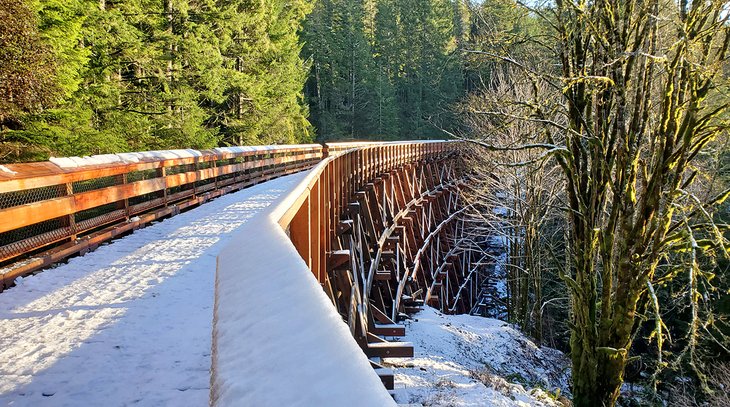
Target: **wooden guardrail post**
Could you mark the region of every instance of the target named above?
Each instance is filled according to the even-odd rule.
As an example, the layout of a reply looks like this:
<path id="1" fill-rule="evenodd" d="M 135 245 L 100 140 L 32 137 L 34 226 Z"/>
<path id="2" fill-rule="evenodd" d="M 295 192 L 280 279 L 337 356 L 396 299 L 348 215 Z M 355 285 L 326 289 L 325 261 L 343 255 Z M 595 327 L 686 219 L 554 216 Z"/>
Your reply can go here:
<path id="1" fill-rule="evenodd" d="M 130 217 L 129 197 L 125 195 L 124 199 L 118 201 L 117 207 L 124 210 L 125 216 L 125 220 L 129 221 Z M 122 185 L 126 185 L 128 180 L 128 173 L 124 173 L 117 176 L 118 183 Z"/>
<path id="2" fill-rule="evenodd" d="M 311 193 L 304 201 L 296 214 L 290 222 L 289 229 L 290 238 L 300 255 L 304 260 L 308 267 L 312 270 L 311 247 L 311 232 L 310 230 L 311 226 L 310 215 Z"/>
<path id="3" fill-rule="evenodd" d="M 324 285 L 325 276 L 322 274 L 321 269 L 320 246 L 321 245 L 320 236 L 322 228 L 322 224 L 320 202 L 320 181 L 316 181 L 311 190 L 309 196 L 309 223 L 310 221 L 309 233 L 311 264 L 312 271 L 321 285 Z"/>
<path id="4" fill-rule="evenodd" d="M 192 181 L 193 191 L 193 197 L 197 197 L 197 181 L 199 177 L 199 157 L 194 157 L 194 161 L 191 165 L 193 172 L 192 170 L 194 180 Z"/>
<path id="5" fill-rule="evenodd" d="M 213 169 L 214 183 L 214 190 L 218 190 L 219 188 L 218 164 L 219 157 L 216 158 L 218 159 L 213 160 L 212 163 L 211 168 Z"/>
<path id="6" fill-rule="evenodd" d="M 72 241 L 76 240 L 77 234 L 77 228 L 75 220 L 75 212 L 65 216 L 65 223 L 68 228 L 69 232 L 69 240 Z M 65 185 L 65 196 L 73 196 L 73 183 L 67 182 Z"/>
<path id="7" fill-rule="evenodd" d="M 156 173 L 157 177 L 163 180 L 164 184 L 164 188 L 162 189 L 163 193 L 163 198 L 164 206 L 167 207 L 168 205 L 168 189 L 166 179 L 166 167 L 162 166 L 161 166 L 157 168 L 156 169 Z"/>

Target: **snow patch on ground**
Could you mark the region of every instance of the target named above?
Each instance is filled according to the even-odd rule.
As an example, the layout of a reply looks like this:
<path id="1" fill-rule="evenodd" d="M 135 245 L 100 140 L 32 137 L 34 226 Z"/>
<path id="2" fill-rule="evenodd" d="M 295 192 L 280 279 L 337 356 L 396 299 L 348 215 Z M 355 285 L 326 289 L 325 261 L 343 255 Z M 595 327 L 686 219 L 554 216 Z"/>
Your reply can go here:
<path id="1" fill-rule="evenodd" d="M 431 406 L 563 406 L 554 399 L 557 389 L 563 393 L 567 392 L 569 380 L 568 358 L 559 351 L 544 347 L 538 347 L 516 329 L 504 322 L 494 319 L 465 315 L 445 315 L 427 306 L 406 327 L 407 336 L 403 340 L 414 343 L 415 358 L 411 359 L 386 359 L 386 365 L 395 369 L 396 401 L 403 404 Z"/>
<path id="2" fill-rule="evenodd" d="M 18 281 L 18 286 L 0 294 L 0 405 L 25 406 L 208 406 L 211 358 L 211 337 L 216 256 L 241 227 L 297 185 L 307 174 L 301 173 L 270 181 L 214 200 L 197 208 L 131 234 L 82 257 L 71 258 L 67 264 Z"/>

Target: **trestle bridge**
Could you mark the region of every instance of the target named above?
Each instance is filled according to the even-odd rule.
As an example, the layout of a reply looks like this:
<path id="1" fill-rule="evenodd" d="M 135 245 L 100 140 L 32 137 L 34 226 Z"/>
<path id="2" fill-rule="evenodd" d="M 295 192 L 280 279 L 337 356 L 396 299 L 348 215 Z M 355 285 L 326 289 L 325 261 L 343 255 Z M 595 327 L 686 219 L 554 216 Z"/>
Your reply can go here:
<path id="1" fill-rule="evenodd" d="M 21 278 L 36 274 L 33 278 L 57 272 L 52 266 L 96 250 L 100 245 L 229 193 L 299 172 L 301 177 L 272 204 L 217 253 L 212 330 L 209 400 L 214 405 L 252 405 L 263 400 L 279 403 L 293 402 L 276 392 L 276 386 L 312 381 L 293 404 L 372 405 L 386 390 L 375 391 L 367 383 L 382 383 L 386 389 L 393 389 L 393 373 L 378 362 L 381 358 L 413 357 L 413 345 L 398 339 L 406 334 L 403 321 L 425 304 L 447 313 L 467 313 L 480 301 L 476 266 L 481 260 L 475 251 L 461 250 L 459 237 L 467 226 L 463 215 L 470 207 L 463 194 L 471 178 L 465 159 L 467 148 L 462 142 L 430 141 L 386 143 L 335 143 L 307 145 L 223 148 L 203 151 L 181 150 L 107 155 L 0 166 L 0 280 L 4 291 L 0 298 L 25 289 Z M 338 382 L 360 380 L 365 393 L 380 393 L 370 401 L 348 391 L 337 392 Z M 319 330 L 314 338 L 338 337 L 335 341 L 303 339 L 281 327 L 295 321 L 300 330 Z M 23 388 L 33 382 L 34 370 L 22 383 L 4 388 L 8 400 L 22 400 Z M 315 287 L 328 304 L 308 308 L 307 299 L 296 296 Z M 1 302 L 0 319 L 12 320 L 17 310 L 12 303 Z M 34 331 L 4 333 L 5 347 Z M 282 362 L 274 355 L 280 351 L 288 355 L 305 354 L 299 361 Z M 277 385 L 260 377 L 282 377 Z M 316 362 L 331 357 L 332 364 Z M 286 349 L 275 348 L 278 339 Z M 273 358 L 270 372 L 264 366 Z M 340 333 L 349 330 L 348 339 Z"/>

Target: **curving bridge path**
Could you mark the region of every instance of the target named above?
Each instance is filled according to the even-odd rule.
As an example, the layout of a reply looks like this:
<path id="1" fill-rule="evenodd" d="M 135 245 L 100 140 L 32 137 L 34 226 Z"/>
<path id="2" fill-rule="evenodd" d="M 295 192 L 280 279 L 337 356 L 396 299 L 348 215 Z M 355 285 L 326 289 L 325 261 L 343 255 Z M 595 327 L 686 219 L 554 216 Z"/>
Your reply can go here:
<path id="1" fill-rule="evenodd" d="M 288 192 L 303 179 L 307 172 L 276 179 L 226 196 L 136 232 L 84 256 L 71 259 L 67 264 L 25 279 L 0 296 L 0 405 L 29 406 L 45 405 L 64 406 L 138 405 L 145 406 L 199 406 L 208 404 L 211 360 L 211 338 L 216 257 L 241 227 Z"/>
<path id="2" fill-rule="evenodd" d="M 479 261 L 460 237 L 465 227 L 461 191 L 468 183 L 464 145 L 451 142 L 416 142 L 408 143 L 338 143 L 325 145 L 237 147 L 205 151 L 181 150 L 56 159 L 51 162 L 0 166 L 0 275 L 5 292 L 0 293 L 0 405 L 175 405 L 394 406 L 394 401 L 385 389 L 393 389 L 393 373 L 379 364 L 382 358 L 413 356 L 413 346 L 400 340 L 406 330 L 400 321 L 425 303 L 450 313 L 466 312 L 477 303 L 479 287 L 473 272 Z"/>

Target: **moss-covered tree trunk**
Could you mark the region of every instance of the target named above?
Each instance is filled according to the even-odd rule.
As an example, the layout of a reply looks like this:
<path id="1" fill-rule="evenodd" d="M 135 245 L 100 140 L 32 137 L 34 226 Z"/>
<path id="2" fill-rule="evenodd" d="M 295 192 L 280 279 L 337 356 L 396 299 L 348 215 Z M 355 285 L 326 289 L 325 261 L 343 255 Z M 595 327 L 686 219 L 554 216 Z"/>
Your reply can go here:
<path id="1" fill-rule="evenodd" d="M 695 179 L 691 162 L 723 126 L 717 122 L 711 123 L 717 112 L 727 109 L 727 102 L 709 106 L 706 99 L 721 72 L 718 62 L 724 60 L 730 39 L 727 25 L 722 20 L 722 3 L 701 1 L 661 4 L 658 0 L 641 3 L 603 0 L 594 2 L 557 0 L 557 27 L 561 40 L 562 88 L 567 127 L 563 127 L 564 146 L 558 149 L 556 138 L 549 135 L 548 139 L 567 181 L 569 233 L 568 244 L 573 267 L 561 276 L 568 286 L 572 303 L 571 346 L 574 404 L 578 407 L 614 405 L 618 399 L 631 346 L 638 300 L 653 278 L 659 259 L 667 253 L 673 241 L 687 241 L 693 232 L 689 225 L 687 235 L 679 234 L 683 220 L 674 217 L 676 208 L 681 207 L 682 197 L 697 201 L 687 190 Z M 658 19 L 672 20 L 675 28 L 665 29 L 659 37 Z"/>
<path id="2" fill-rule="evenodd" d="M 709 284 L 710 277 L 698 269 L 697 254 L 704 247 L 722 253 L 730 245 L 714 223 L 710 208 L 730 196 L 730 189 L 713 197 L 706 185 L 698 185 L 710 143 L 728 130 L 727 114 L 730 102 L 722 87 L 727 87 L 727 50 L 730 43 L 730 26 L 725 9 L 727 2 L 695 0 L 677 2 L 614 0 L 556 0 L 554 14 L 540 9 L 535 13 L 545 17 L 558 41 L 550 50 L 556 50 L 561 72 L 550 72 L 550 67 L 482 51 L 522 73 L 514 82 L 532 86 L 532 92 L 510 94 L 513 100 L 502 99 L 478 113 L 515 126 L 540 122 L 542 133 L 518 143 L 495 144 L 486 136 L 479 144 L 503 153 L 511 168 L 542 164 L 553 158 L 561 168 L 564 210 L 567 222 L 565 267 L 559 270 L 571 300 L 570 337 L 574 405 L 578 407 L 614 406 L 618 398 L 635 333 L 639 298 L 653 297 L 656 329 L 652 334 L 659 348 L 657 365 L 661 366 L 662 322 L 654 286 L 684 272 L 694 288 L 699 275 Z M 526 318 L 523 299 L 530 294 L 524 288 L 535 276 L 525 279 L 525 270 L 537 267 L 529 262 L 510 268 L 511 320 Z M 696 311 L 699 294 L 690 287 L 692 307 L 691 335 L 697 335 Z M 535 218 L 524 217 L 528 229 L 536 223 Z M 526 190 L 526 203 L 538 192 Z M 512 259 L 527 253 L 511 251 Z M 519 242 L 527 247 L 531 236 Z M 671 264 L 676 259 L 684 260 L 684 264 Z M 700 244 L 693 234 L 702 235 Z"/>

